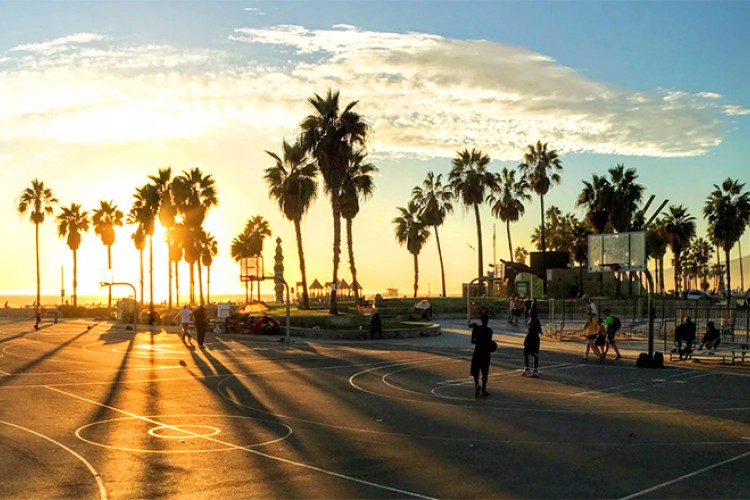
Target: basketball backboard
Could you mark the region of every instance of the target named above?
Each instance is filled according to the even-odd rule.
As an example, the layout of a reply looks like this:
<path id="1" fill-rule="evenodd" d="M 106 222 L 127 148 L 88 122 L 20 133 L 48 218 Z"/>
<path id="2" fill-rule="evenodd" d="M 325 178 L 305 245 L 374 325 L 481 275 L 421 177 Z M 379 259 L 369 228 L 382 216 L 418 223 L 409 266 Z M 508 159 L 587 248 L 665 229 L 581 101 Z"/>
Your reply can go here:
<path id="1" fill-rule="evenodd" d="M 263 268 L 263 256 L 254 256 L 252 257 L 245 257 L 240 260 L 240 282 L 255 281 L 259 281 L 265 279 Z"/>
<path id="2" fill-rule="evenodd" d="M 592 234 L 588 236 L 588 272 L 635 271 L 641 271 L 646 269 L 646 255 L 645 232 L 640 231 L 636 232 Z"/>

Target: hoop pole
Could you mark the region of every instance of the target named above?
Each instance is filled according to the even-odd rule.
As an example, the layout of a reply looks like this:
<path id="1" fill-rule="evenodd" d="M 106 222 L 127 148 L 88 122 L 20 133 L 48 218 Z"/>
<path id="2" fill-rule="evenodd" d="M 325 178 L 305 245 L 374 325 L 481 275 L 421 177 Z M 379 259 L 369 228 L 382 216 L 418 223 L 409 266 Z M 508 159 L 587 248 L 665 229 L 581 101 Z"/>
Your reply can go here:
<path id="1" fill-rule="evenodd" d="M 654 285 L 653 278 L 647 267 L 643 272 L 645 273 L 648 285 L 648 293 L 647 295 L 648 299 L 647 303 L 648 313 L 648 353 L 649 359 L 653 360 L 654 356 L 654 315 L 655 311 L 653 310 L 654 296 Z"/>

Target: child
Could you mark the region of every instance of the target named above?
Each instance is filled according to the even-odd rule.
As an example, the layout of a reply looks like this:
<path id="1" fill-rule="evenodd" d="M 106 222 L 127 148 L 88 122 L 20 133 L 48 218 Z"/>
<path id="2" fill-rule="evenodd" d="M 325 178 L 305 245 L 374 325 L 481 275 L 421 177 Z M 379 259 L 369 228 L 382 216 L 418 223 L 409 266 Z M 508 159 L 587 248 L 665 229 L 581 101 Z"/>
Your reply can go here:
<path id="1" fill-rule="evenodd" d="M 532 312 L 528 327 L 528 332 L 524 340 L 524 349 L 523 353 L 524 357 L 524 370 L 522 374 L 525 376 L 538 377 L 538 371 L 540 344 L 540 336 L 542 333 L 541 325 L 538 319 L 536 312 Z M 533 356 L 534 360 L 533 371 L 530 371 L 529 366 L 530 357 Z"/>

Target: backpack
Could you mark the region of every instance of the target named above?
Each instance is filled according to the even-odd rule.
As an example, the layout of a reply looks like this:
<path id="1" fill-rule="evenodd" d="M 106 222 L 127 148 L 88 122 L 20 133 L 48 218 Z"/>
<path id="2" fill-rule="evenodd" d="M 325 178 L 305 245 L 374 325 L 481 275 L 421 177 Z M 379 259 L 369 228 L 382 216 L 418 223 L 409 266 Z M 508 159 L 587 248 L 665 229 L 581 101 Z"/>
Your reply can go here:
<path id="1" fill-rule="evenodd" d="M 611 329 L 610 334 L 613 334 L 620 330 L 621 326 L 621 322 L 618 316 L 613 316 L 613 323 Z"/>

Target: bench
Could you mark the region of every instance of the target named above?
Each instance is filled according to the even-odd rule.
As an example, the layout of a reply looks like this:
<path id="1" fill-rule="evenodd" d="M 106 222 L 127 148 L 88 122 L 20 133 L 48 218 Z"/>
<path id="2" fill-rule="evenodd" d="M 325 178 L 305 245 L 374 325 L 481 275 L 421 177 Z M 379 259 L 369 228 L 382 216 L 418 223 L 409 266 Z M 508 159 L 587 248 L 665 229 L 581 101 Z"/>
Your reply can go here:
<path id="1" fill-rule="evenodd" d="M 728 362 L 733 365 L 737 363 L 743 363 L 747 360 L 750 360 L 750 353 L 747 346 L 736 348 L 721 348 L 714 350 L 694 350 L 690 353 L 681 357 L 679 353 L 674 352 L 670 352 L 670 361 L 691 359 L 695 362 L 699 362 L 703 360 L 721 360 L 722 365 Z"/>

